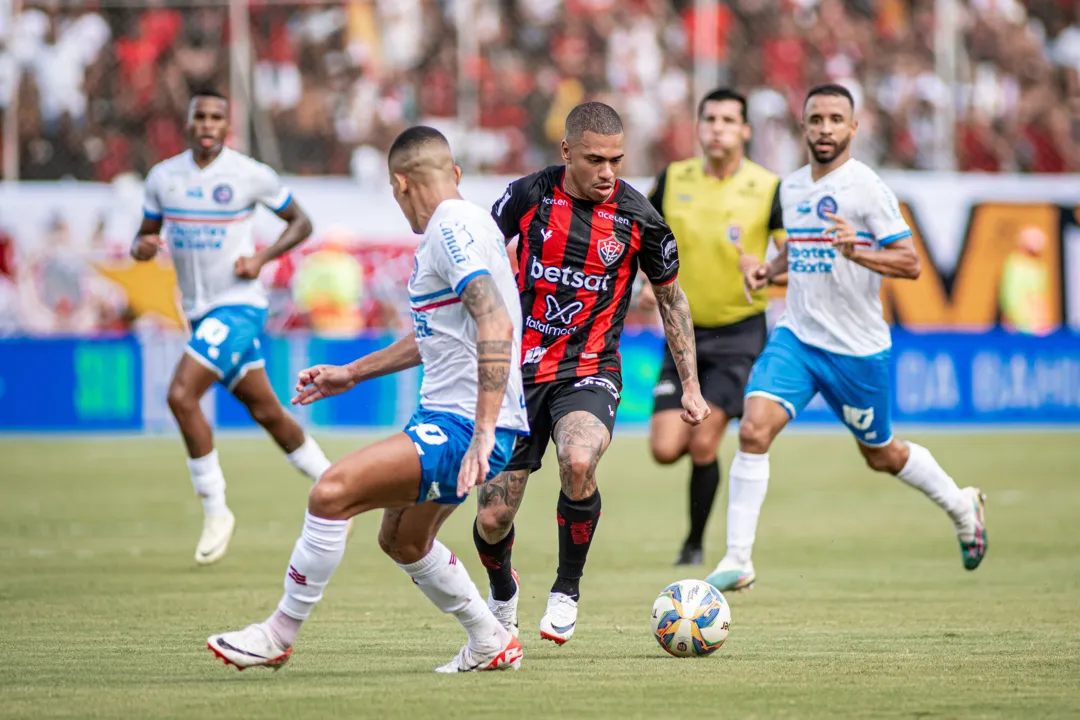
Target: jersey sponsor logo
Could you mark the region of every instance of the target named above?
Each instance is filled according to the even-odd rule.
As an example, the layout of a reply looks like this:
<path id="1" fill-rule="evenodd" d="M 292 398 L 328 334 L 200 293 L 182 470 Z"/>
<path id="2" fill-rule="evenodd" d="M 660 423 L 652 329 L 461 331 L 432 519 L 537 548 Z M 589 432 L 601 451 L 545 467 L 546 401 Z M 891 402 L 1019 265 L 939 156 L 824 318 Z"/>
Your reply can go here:
<path id="1" fill-rule="evenodd" d="M 531 329 L 546 335 L 567 336 L 573 333 L 574 329 L 563 327 L 554 326 L 529 316 L 525 318 L 525 324 L 526 328 Z"/>
<path id="2" fill-rule="evenodd" d="M 468 261 L 464 251 L 475 241 L 470 234 L 460 223 L 450 223 L 444 222 L 440 224 L 440 231 L 444 241 L 444 246 L 449 257 L 456 263 L 460 264 Z M 458 240 L 458 233 L 461 233 L 468 237 L 468 241 L 463 248 Z"/>
<path id="3" fill-rule="evenodd" d="M 610 220 L 618 224 L 629 226 L 631 225 L 631 220 L 603 210 L 597 210 L 597 216 L 602 219 Z"/>
<path id="4" fill-rule="evenodd" d="M 539 363 L 546 353 L 548 349 L 547 347 L 537 347 L 528 349 L 525 353 L 522 365 L 526 365 Z"/>
<path id="5" fill-rule="evenodd" d="M 544 197 L 541 202 L 544 204 L 549 205 L 561 207 L 569 207 L 569 203 L 564 199 L 560 198 L 548 197 Z"/>
<path id="6" fill-rule="evenodd" d="M 597 387 L 607 391 L 612 395 L 615 400 L 619 400 L 620 396 L 619 391 L 613 382 L 605 378 L 596 376 L 589 376 L 575 383 L 573 387 L 580 388 Z"/>
<path id="7" fill-rule="evenodd" d="M 831 273 L 833 269 L 833 262 L 836 258 L 837 251 L 831 247 L 816 247 L 798 246 L 794 243 L 788 243 L 789 272 L 810 274 L 821 273 Z"/>
<path id="8" fill-rule="evenodd" d="M 433 337 L 434 332 L 429 328 L 427 314 L 423 312 L 418 312 L 414 310 L 410 310 L 414 328 L 414 337 L 418 339 Z"/>
<path id="9" fill-rule="evenodd" d="M 743 234 L 741 225 L 737 224 L 730 224 L 728 227 L 728 238 L 730 242 L 736 245 L 740 243 Z"/>
<path id="10" fill-rule="evenodd" d="M 186 192 L 186 197 L 196 199 L 203 199 L 203 191 L 202 187 L 195 187 L 193 188 L 189 188 Z"/>
<path id="11" fill-rule="evenodd" d="M 661 243 L 662 254 L 665 270 L 670 270 L 678 266 L 678 260 L 677 243 L 673 235 L 670 232 Z"/>
<path id="12" fill-rule="evenodd" d="M 609 267 L 619 260 L 625 251 L 626 245 L 613 235 L 598 242 L 598 251 L 600 258 L 605 265 Z"/>
<path id="13" fill-rule="evenodd" d="M 530 268 L 530 277 L 535 280 L 544 279 L 550 282 L 562 284 L 575 289 L 583 288 L 588 291 L 595 292 L 608 290 L 609 278 L 607 274 L 600 275 L 588 274 L 569 268 L 552 267 L 543 265 L 536 257 L 532 257 Z"/>
<path id="14" fill-rule="evenodd" d="M 571 325 L 575 316 L 583 309 L 584 305 L 581 301 L 574 301 L 564 306 L 560 306 L 557 299 L 554 295 L 545 295 L 546 307 L 545 319 L 550 322 L 560 322 L 566 325 Z"/>
<path id="15" fill-rule="evenodd" d="M 874 420 L 874 408 L 861 409 L 852 407 L 844 404 L 842 408 L 843 422 L 853 429 L 859 431 L 864 431 L 868 429 Z"/>
<path id="16" fill-rule="evenodd" d="M 827 214 L 836 214 L 838 210 L 838 202 L 830 195 L 824 195 L 818 202 L 816 208 L 816 212 L 819 218 L 823 220 L 829 220 Z"/>
<path id="17" fill-rule="evenodd" d="M 212 190 L 212 197 L 215 202 L 223 205 L 228 203 L 234 198 L 234 192 L 230 185 L 226 184 L 219 184 Z"/>

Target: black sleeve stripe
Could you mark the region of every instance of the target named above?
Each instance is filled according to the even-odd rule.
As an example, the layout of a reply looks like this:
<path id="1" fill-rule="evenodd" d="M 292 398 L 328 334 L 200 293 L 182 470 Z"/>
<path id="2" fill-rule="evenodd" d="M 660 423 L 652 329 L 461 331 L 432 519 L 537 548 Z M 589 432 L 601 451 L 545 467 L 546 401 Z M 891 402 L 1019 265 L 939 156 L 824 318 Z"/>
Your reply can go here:
<path id="1" fill-rule="evenodd" d="M 648 200 L 660 215 L 664 217 L 663 200 L 666 187 L 666 177 L 668 168 L 666 167 L 657 177 L 653 187 L 648 196 Z"/>
<path id="2" fill-rule="evenodd" d="M 778 182 L 774 192 L 770 214 L 768 227 L 770 231 L 780 230 L 784 229 L 783 216 L 780 194 L 781 183 Z"/>

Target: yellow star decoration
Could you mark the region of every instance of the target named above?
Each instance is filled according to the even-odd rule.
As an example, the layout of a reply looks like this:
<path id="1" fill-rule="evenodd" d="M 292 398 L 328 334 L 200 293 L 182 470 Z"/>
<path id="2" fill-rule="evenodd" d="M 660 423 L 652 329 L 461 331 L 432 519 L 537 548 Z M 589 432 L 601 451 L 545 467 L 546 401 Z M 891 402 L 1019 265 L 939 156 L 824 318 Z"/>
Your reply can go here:
<path id="1" fill-rule="evenodd" d="M 127 295 L 130 312 L 137 317 L 151 312 L 179 328 L 185 327 L 179 308 L 177 283 L 175 273 L 171 263 L 158 260 L 139 262 L 131 260 L 95 264 L 96 269 L 105 277 L 120 285 Z"/>

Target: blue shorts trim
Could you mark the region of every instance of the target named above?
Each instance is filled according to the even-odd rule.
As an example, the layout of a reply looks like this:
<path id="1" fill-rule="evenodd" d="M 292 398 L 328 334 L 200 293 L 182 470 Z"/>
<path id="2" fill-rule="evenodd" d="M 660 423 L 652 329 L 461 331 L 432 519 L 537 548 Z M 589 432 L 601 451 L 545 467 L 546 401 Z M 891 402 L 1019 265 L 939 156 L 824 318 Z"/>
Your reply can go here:
<path id="1" fill-rule="evenodd" d="M 828 352 L 801 342 L 788 328 L 780 327 L 774 330 L 764 350 L 755 363 L 745 393 L 746 397 L 766 397 L 779 403 L 793 419 L 819 392 L 836 415 L 848 428 L 860 443 L 869 446 L 886 446 L 892 439 L 891 416 L 891 350 L 864 357 L 847 356 Z"/>
<path id="2" fill-rule="evenodd" d="M 265 366 L 265 359 L 261 352 L 259 338 L 266 320 L 267 309 L 249 306 L 223 306 L 211 310 L 192 324 L 192 336 L 184 352 L 215 374 L 219 382 L 232 391 L 250 370 Z"/>
<path id="3" fill-rule="evenodd" d="M 420 406 L 411 417 L 404 430 L 413 442 L 421 462 L 422 473 L 416 503 L 429 501 L 449 505 L 460 505 L 467 496 L 457 497 L 457 483 L 461 463 L 472 439 L 474 424 L 472 420 L 453 413 L 438 411 L 429 411 Z M 495 446 L 489 459 L 489 472 L 484 481 L 489 481 L 505 468 L 511 457 L 518 431 L 500 428 L 495 432 Z"/>

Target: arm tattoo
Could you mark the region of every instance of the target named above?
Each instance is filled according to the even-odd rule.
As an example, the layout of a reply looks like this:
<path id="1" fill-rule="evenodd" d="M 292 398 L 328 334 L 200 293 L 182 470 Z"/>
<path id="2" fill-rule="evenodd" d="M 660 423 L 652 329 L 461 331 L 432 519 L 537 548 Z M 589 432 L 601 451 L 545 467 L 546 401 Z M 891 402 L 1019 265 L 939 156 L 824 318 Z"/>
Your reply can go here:
<path id="1" fill-rule="evenodd" d="M 473 278 L 463 289 L 460 298 L 470 316 L 479 324 L 482 318 L 495 312 L 501 308 L 505 310 L 505 306 L 492 277 L 486 273 Z"/>
<path id="2" fill-rule="evenodd" d="M 691 314 L 687 299 L 678 282 L 678 280 L 662 286 L 654 286 L 654 292 L 662 319 L 667 343 L 677 367 L 681 382 L 685 388 L 689 380 L 697 383 L 695 336 Z"/>
<path id="3" fill-rule="evenodd" d="M 568 496 L 590 497 L 596 490 L 596 468 L 610 440 L 610 436 L 606 427 L 601 421 L 590 413 L 576 410 L 560 420 L 555 429 L 554 437 L 556 444 L 562 489 Z M 574 478 L 573 473 L 573 458 L 584 451 L 589 460 L 584 477 Z M 579 493 L 574 492 L 575 484 L 579 485 Z"/>
<path id="4" fill-rule="evenodd" d="M 497 328 L 504 318 L 508 317 L 505 305 L 492 277 L 487 274 L 482 274 L 470 281 L 463 289 L 460 297 L 463 305 L 476 324 L 478 337 L 476 346 L 478 369 L 478 384 L 481 392 L 504 394 L 510 374 L 510 366 L 513 344 L 511 340 L 499 339 L 486 339 L 491 337 L 492 328 Z M 501 331 L 495 330 L 496 335 Z"/>

